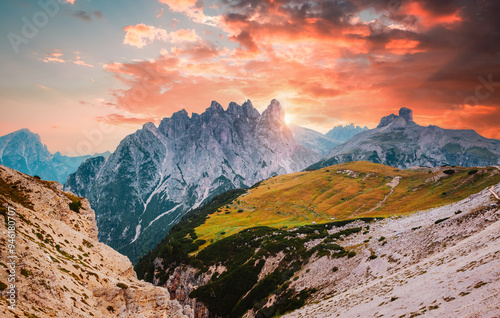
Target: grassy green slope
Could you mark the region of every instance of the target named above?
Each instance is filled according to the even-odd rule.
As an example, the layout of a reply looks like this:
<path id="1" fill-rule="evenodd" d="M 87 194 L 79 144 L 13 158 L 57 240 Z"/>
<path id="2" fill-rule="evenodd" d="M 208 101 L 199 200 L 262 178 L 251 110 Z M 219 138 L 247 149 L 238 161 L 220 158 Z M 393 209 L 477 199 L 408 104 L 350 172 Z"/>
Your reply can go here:
<path id="1" fill-rule="evenodd" d="M 222 206 L 201 225 L 195 231 L 198 238 L 207 241 L 200 247 L 203 248 L 212 242 L 231 235 L 244 229 L 256 226 L 266 226 L 278 228 L 285 226 L 289 227 L 306 225 L 315 222 L 319 224 L 329 222 L 333 219 L 340 220 L 362 217 L 385 217 L 406 214 L 458 201 L 480 191 L 486 187 L 500 182 L 500 174 L 496 168 L 485 168 L 478 171 L 472 168 L 444 167 L 434 172 L 425 168 L 414 170 L 400 170 L 392 167 L 366 162 L 352 162 L 337 165 L 310 172 L 303 172 L 275 177 L 262 182 L 257 186 L 228 205 Z M 398 185 L 393 188 L 389 184 L 395 177 L 400 177 Z M 454 174 L 444 174 L 448 170 Z"/>

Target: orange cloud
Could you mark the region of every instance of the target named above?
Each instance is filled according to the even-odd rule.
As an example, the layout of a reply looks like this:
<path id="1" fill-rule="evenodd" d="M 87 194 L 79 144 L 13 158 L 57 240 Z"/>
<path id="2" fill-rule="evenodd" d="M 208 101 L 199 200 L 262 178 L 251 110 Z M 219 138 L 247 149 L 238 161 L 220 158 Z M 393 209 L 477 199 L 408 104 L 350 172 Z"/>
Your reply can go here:
<path id="1" fill-rule="evenodd" d="M 163 29 L 141 23 L 136 25 L 130 25 L 123 28 L 126 33 L 123 43 L 140 48 L 141 48 L 151 43 L 156 39 L 160 39 L 165 41 L 167 38 L 167 31 Z"/>
<path id="2" fill-rule="evenodd" d="M 61 63 L 65 63 L 66 61 L 62 58 L 63 54 L 61 50 L 57 49 L 56 48 L 53 52 L 45 54 L 45 58 L 39 59 L 42 61 L 46 63 L 52 63 L 50 62 Z"/>
<path id="3" fill-rule="evenodd" d="M 390 42 L 385 45 L 385 49 L 391 53 L 401 55 L 410 53 L 411 54 L 417 53 L 419 52 L 423 52 L 423 50 L 417 48 L 419 44 L 419 41 L 404 39 L 391 39 Z"/>
<path id="4" fill-rule="evenodd" d="M 127 26 L 122 30 L 126 31 L 125 37 L 123 43 L 140 48 L 150 44 L 155 40 L 168 41 L 172 43 L 190 42 L 194 42 L 200 39 L 194 30 L 190 29 L 181 29 L 169 33 L 165 29 L 159 28 L 141 23 L 141 24 Z"/>
<path id="5" fill-rule="evenodd" d="M 412 2 L 406 2 L 402 7 L 402 12 L 408 15 L 416 16 L 419 21 L 419 24 L 425 28 L 430 28 L 437 25 L 448 25 L 461 22 L 462 18 L 460 15 L 460 8 L 455 8 L 454 12 L 449 12 L 438 14 L 427 9 L 419 2 L 414 1 Z"/>
<path id="6" fill-rule="evenodd" d="M 204 14 L 202 2 L 197 0 L 159 0 L 159 2 L 168 5 L 170 9 L 174 12 L 179 12 L 183 13 L 193 21 L 193 22 L 215 26 L 218 24 L 219 19 L 218 17 L 208 16 Z"/>
<path id="7" fill-rule="evenodd" d="M 73 61 L 71 58 L 64 57 L 65 54 L 59 49 L 54 49 L 51 53 L 46 53 L 44 58 L 40 58 L 38 59 L 46 63 L 64 63 L 68 62 L 73 63 L 77 65 L 89 67 L 94 68 L 94 66 L 84 61 L 80 55 L 80 53 L 76 51 L 71 53 L 75 56 L 74 57 Z"/>
<path id="8" fill-rule="evenodd" d="M 143 124 L 147 122 L 158 122 L 158 120 L 154 118 L 134 117 L 127 117 L 123 115 L 114 113 L 104 116 L 100 116 L 96 117 L 96 120 L 102 122 L 113 125 L 132 125 Z"/>

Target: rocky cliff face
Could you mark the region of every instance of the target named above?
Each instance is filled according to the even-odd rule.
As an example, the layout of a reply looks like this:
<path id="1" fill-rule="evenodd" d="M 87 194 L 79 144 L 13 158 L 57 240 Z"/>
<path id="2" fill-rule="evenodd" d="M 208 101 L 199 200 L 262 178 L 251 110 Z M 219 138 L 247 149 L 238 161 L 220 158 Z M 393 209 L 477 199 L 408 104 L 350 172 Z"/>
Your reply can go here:
<path id="1" fill-rule="evenodd" d="M 86 156 L 72 157 L 64 156 L 59 153 L 51 154 L 46 147 L 41 141 L 40 136 L 26 129 L 22 129 L 10 134 L 0 137 L 0 164 L 17 170 L 32 176 L 38 175 L 45 180 L 57 181 L 62 183 L 66 182 L 69 175 L 77 170 L 81 163 L 92 156 Z"/>
<path id="2" fill-rule="evenodd" d="M 500 163 L 500 140 L 488 139 L 481 136 L 472 130 L 457 130 L 445 129 L 435 126 L 422 127 L 413 121 L 412 111 L 407 108 L 401 108 L 398 116 L 393 114 L 382 118 L 377 128 L 359 133 L 345 143 L 334 148 L 327 154 L 325 159 L 313 165 L 308 169 L 316 169 L 339 163 L 364 160 L 389 165 L 400 168 L 406 168 L 418 166 L 434 167 L 444 165 L 469 167 L 495 165 Z"/>
<path id="3" fill-rule="evenodd" d="M 0 165 L 0 212 L 7 222 L 9 208 L 16 211 L 11 217 L 15 222 L 15 243 L 14 254 L 9 253 L 7 235 L 7 223 L 2 221 L 0 225 L 0 264 L 3 269 L 0 277 L 1 297 L 0 316 L 5 317 L 100 317 L 173 317 L 182 318 L 193 317 L 191 311 L 184 311 L 183 307 L 175 300 L 170 300 L 170 295 L 168 291 L 137 279 L 131 263 L 127 258 L 97 240 L 98 235 L 94 213 L 87 200 L 62 191 L 62 184 L 40 180 Z M 10 283 L 5 272 L 10 268 L 11 255 L 16 255 L 15 273 L 15 287 L 17 304 L 14 309 L 9 309 L 7 300 L 10 299 Z"/>
<path id="4" fill-rule="evenodd" d="M 164 118 L 158 127 L 151 123 L 145 124 L 143 128 L 125 138 L 114 153 L 107 159 L 99 158 L 88 160 L 67 180 L 66 189 L 87 197 L 96 211 L 101 240 L 136 261 L 159 241 L 186 211 L 199 205 L 216 195 L 230 189 L 248 187 L 257 182 L 275 175 L 297 172 L 320 159 L 319 155 L 298 144 L 284 120 L 284 111 L 278 101 L 274 100 L 261 115 L 248 100 L 241 106 L 231 102 L 226 111 L 215 100 L 203 114 L 193 114 L 190 118 L 185 110 L 174 113 L 171 118 Z"/>

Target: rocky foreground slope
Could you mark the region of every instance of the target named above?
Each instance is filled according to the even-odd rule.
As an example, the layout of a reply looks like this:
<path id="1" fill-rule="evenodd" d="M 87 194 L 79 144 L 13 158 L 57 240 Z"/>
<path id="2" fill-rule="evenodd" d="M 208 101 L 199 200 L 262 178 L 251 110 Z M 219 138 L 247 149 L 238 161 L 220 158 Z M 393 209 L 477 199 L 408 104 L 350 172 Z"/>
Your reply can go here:
<path id="1" fill-rule="evenodd" d="M 312 297 L 306 306 L 283 317 L 414 317 L 418 316 L 435 317 L 500 317 L 500 202 L 498 195 L 500 188 L 499 184 L 457 203 L 397 219 L 389 219 L 372 223 L 368 234 L 351 237 L 346 243 L 358 253 L 352 260 L 332 260 L 324 257 L 310 263 L 297 274 L 298 280 L 292 284 L 297 290 L 314 287 L 322 290 Z"/>
<path id="2" fill-rule="evenodd" d="M 94 213 L 87 200 L 62 191 L 62 184 L 40 180 L 0 165 L 0 211 L 2 215 L 0 225 L 0 305 L 0 317 L 7 317 L 155 317 L 187 317 L 177 301 L 171 301 L 167 290 L 138 280 L 129 259 L 97 240 L 97 230 Z M 10 262 L 8 244 L 8 207 L 15 208 L 15 256 L 17 256 L 15 267 L 16 280 L 15 285 L 17 305 L 13 310 L 8 308 L 11 288 L 8 279 Z"/>

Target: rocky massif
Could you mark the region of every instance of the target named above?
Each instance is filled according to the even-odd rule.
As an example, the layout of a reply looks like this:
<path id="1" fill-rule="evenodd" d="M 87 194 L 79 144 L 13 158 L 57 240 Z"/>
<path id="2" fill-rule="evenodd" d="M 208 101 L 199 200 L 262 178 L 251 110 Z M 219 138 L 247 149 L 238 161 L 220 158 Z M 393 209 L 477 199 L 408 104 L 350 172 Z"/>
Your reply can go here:
<path id="1" fill-rule="evenodd" d="M 190 118 L 185 110 L 174 113 L 171 118 L 164 118 L 158 127 L 151 123 L 124 139 L 113 154 L 106 159 L 98 157 L 86 161 L 67 181 L 65 188 L 88 198 L 96 212 L 101 241 L 109 245 L 128 256 L 134 261 L 156 245 L 170 228 L 190 209 L 197 207 L 216 195 L 231 189 L 248 187 L 259 181 L 277 175 L 299 171 L 319 160 L 320 156 L 297 143 L 284 120 L 285 113 L 278 101 L 274 100 L 261 115 L 248 100 L 241 106 L 231 102 L 226 110 L 215 101 L 201 115 L 193 113 Z"/>
<path id="2" fill-rule="evenodd" d="M 58 181 L 64 184 L 70 174 L 76 171 L 80 164 L 91 157 L 90 155 L 73 157 L 65 156 L 58 152 L 54 154 L 50 153 L 46 145 L 43 144 L 39 135 L 31 132 L 27 129 L 22 129 L 0 137 L 0 164 L 33 176 L 37 175 L 46 180 Z"/>
<path id="3" fill-rule="evenodd" d="M 483 137 L 472 130 L 459 130 L 445 129 L 432 125 L 425 127 L 419 125 L 413 121 L 413 115 L 411 110 L 407 108 L 401 108 L 398 115 L 392 114 L 382 118 L 378 126 L 374 129 L 361 132 L 342 144 L 334 148 L 327 153 L 325 159 L 313 165 L 308 169 L 315 169 L 343 162 L 365 160 L 377 163 L 381 163 L 404 169 L 415 166 L 434 167 L 444 165 L 466 167 L 496 165 L 500 163 L 500 140 L 490 139 Z"/>
<path id="4" fill-rule="evenodd" d="M 5 317 L 138 317 L 173 317 L 182 318 L 193 317 L 193 312 L 185 311 L 177 301 L 171 301 L 167 290 L 138 280 L 129 259 L 102 243 L 98 242 L 95 215 L 87 200 L 62 191 L 62 184 L 40 180 L 0 165 L 0 209 L 2 221 L 0 225 L 0 281 L 1 297 L 0 316 Z M 15 255 L 15 292 L 17 303 L 14 309 L 8 309 L 12 281 L 8 283 L 8 276 L 11 272 L 10 255 Z M 9 221 L 15 220 L 15 244 L 14 253 L 10 254 L 7 225 Z M 15 214 L 9 213 L 9 209 L 15 209 Z"/>

